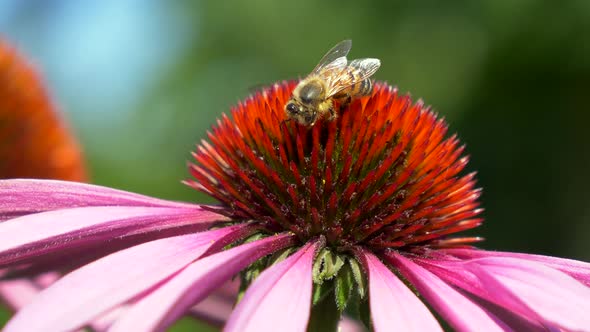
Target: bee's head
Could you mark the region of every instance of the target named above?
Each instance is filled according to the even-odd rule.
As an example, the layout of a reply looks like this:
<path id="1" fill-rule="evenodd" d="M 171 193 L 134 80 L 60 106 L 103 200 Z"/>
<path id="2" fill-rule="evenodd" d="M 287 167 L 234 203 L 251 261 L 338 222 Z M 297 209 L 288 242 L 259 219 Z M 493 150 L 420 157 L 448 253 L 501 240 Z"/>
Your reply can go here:
<path id="1" fill-rule="evenodd" d="M 289 119 L 293 119 L 299 123 L 304 125 L 309 126 L 314 124 L 317 117 L 316 112 L 300 103 L 292 99 L 285 105 L 285 113 Z"/>

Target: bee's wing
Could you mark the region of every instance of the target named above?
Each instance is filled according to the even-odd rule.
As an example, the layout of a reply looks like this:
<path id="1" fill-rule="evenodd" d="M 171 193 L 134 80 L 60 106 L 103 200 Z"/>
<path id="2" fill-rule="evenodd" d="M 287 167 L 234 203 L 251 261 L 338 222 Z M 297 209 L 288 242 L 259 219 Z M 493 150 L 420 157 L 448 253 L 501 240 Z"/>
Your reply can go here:
<path id="1" fill-rule="evenodd" d="M 328 84 L 327 95 L 329 97 L 333 96 L 338 93 L 354 84 L 359 83 L 373 75 L 377 71 L 380 66 L 380 60 L 373 58 L 365 58 L 363 59 L 356 59 L 352 61 L 346 66 L 340 69 L 329 71 L 322 71 L 323 76 L 326 80 Z"/>
<path id="2" fill-rule="evenodd" d="M 347 62 L 346 56 L 349 52 L 351 48 L 352 44 L 352 40 L 344 40 L 336 45 L 326 53 L 311 73 L 318 73 L 324 69 L 330 69 L 342 67 L 346 66 Z"/>
<path id="3" fill-rule="evenodd" d="M 362 59 L 356 59 L 350 62 L 348 66 L 356 69 L 360 75 L 359 74 L 358 80 L 362 81 L 368 78 L 374 74 L 379 68 L 381 63 L 379 59 L 373 58 L 364 58 Z"/>

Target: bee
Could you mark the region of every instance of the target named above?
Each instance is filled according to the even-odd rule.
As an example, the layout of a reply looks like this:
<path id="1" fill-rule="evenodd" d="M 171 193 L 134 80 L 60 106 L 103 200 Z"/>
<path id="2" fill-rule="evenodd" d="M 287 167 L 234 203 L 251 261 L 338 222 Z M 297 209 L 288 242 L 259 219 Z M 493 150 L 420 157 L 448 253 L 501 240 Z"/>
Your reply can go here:
<path id="1" fill-rule="evenodd" d="M 353 98 L 364 96 L 372 93 L 373 85 L 370 78 L 380 67 L 380 60 L 372 58 L 355 59 L 349 62 L 346 57 L 352 46 L 352 40 L 343 40 L 325 54 L 313 71 L 296 86 L 289 101 L 285 106 L 285 112 L 288 120 L 294 120 L 303 125 L 310 127 L 314 125 L 316 121 L 328 115 L 328 120 L 332 121 L 338 117 L 334 107 L 334 100 L 340 101 L 341 109 L 346 108 Z"/>

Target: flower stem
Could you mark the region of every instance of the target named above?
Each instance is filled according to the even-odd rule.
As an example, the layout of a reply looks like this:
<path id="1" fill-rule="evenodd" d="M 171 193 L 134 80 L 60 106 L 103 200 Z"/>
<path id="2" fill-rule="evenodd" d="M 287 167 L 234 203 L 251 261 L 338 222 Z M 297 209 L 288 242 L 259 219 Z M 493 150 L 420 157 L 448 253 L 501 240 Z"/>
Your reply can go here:
<path id="1" fill-rule="evenodd" d="M 308 332 L 334 332 L 338 331 L 338 325 L 341 315 L 336 304 L 334 289 L 332 288 L 330 292 L 326 294 L 312 307 L 309 323 L 307 329 Z"/>

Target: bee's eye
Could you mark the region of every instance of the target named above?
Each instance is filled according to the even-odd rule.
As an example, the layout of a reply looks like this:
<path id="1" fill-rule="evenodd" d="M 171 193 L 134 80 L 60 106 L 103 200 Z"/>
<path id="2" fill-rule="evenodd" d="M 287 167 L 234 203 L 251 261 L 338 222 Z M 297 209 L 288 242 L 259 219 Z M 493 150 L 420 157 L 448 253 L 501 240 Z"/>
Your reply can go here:
<path id="1" fill-rule="evenodd" d="M 291 113 L 298 113 L 298 109 L 296 105 L 292 103 L 289 103 L 286 107 L 287 111 L 289 111 Z"/>

